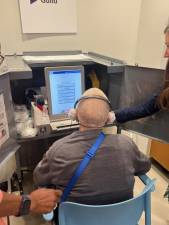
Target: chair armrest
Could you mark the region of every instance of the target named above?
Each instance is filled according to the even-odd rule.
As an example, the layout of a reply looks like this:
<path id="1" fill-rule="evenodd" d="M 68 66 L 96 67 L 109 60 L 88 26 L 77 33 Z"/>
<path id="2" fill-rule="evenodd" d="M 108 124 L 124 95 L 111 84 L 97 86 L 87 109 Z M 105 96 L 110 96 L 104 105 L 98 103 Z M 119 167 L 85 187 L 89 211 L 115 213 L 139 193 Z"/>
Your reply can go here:
<path id="1" fill-rule="evenodd" d="M 154 184 L 156 179 L 151 179 L 145 174 L 146 175 L 142 175 L 138 176 L 142 182 L 146 185 L 148 185 L 152 184 L 151 192 L 152 190 L 152 192 L 155 191 L 155 185 Z"/>
<path id="2" fill-rule="evenodd" d="M 142 182 L 146 185 L 147 185 L 153 181 L 145 174 L 146 175 L 142 175 L 138 176 Z"/>

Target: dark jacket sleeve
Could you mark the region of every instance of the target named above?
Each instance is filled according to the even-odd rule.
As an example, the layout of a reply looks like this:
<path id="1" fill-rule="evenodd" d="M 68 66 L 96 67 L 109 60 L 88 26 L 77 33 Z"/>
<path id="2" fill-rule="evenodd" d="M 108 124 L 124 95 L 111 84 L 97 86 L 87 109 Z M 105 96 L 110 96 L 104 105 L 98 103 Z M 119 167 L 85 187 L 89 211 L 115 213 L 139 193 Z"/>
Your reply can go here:
<path id="1" fill-rule="evenodd" d="M 50 167 L 50 156 L 49 158 L 50 152 L 48 151 L 43 157 L 43 158 L 38 164 L 35 169 L 33 173 L 33 177 L 35 185 L 39 187 L 40 186 L 46 186 L 46 187 L 50 184 L 51 184 Z"/>
<path id="2" fill-rule="evenodd" d="M 132 148 L 131 147 L 132 151 L 131 153 L 132 155 L 134 171 L 135 176 L 137 176 L 145 174 L 151 169 L 151 162 L 149 158 L 139 150 L 136 144 L 131 140 Z"/>
<path id="3" fill-rule="evenodd" d="M 115 110 L 115 114 L 117 123 L 122 123 L 133 120 L 141 118 L 152 115 L 153 114 L 159 111 L 160 111 L 160 107 L 157 104 L 157 100 L 158 94 L 154 95 L 150 98 L 144 103 L 140 105 L 132 107 L 121 109 Z"/>

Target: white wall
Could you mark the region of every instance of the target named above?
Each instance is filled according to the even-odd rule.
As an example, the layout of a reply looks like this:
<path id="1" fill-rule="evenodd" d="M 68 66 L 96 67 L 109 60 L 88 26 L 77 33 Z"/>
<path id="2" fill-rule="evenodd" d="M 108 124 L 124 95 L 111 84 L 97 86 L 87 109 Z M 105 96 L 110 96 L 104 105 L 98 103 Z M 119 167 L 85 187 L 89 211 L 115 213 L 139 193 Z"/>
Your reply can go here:
<path id="1" fill-rule="evenodd" d="M 23 35 L 21 29 L 20 15 L 19 11 L 18 0 L 0 0 L 0 41 L 2 44 L 2 49 L 4 53 L 11 53 L 35 50 L 71 50 L 80 49 L 86 51 L 93 51 L 124 60 L 130 64 L 137 63 L 140 65 L 159 68 L 161 65 L 165 65 L 162 55 L 164 50 L 164 38 L 163 31 L 169 16 L 169 0 L 126 0 L 128 1 L 120 0 L 77 0 L 78 33 L 75 35 L 59 35 L 53 34 L 49 35 L 43 34 L 44 35 L 37 34 Z"/>
<path id="2" fill-rule="evenodd" d="M 78 35 L 57 35 L 53 34 L 49 35 L 33 35 L 22 35 L 20 18 L 18 0 L 0 0 L 0 41 L 2 44 L 3 52 L 10 53 L 34 50 L 70 50 L 81 49 L 85 51 L 93 51 L 121 59 L 125 60 L 130 63 L 134 62 L 137 38 L 137 34 L 141 4 L 141 0 L 126 0 L 128 1 L 120 0 L 77 0 L 78 31 Z"/>
<path id="3" fill-rule="evenodd" d="M 142 0 L 141 12 L 140 17 L 140 22 L 139 29 L 137 46 L 136 53 L 136 62 L 140 65 L 159 68 L 165 66 L 166 62 L 163 57 L 165 47 L 164 42 L 164 36 L 163 32 L 168 20 L 169 16 L 169 0 Z"/>
<path id="4" fill-rule="evenodd" d="M 80 31 L 81 35 L 81 39 L 83 44 L 83 49 L 91 50 L 118 58 L 123 59 L 130 63 L 134 61 L 136 47 L 137 41 L 137 36 L 139 20 L 140 14 L 141 0 L 126 0 L 128 1 L 120 0 L 107 0 L 103 1 L 99 0 L 81 0 L 80 7 L 80 11 L 82 16 L 81 25 L 82 26 Z"/>

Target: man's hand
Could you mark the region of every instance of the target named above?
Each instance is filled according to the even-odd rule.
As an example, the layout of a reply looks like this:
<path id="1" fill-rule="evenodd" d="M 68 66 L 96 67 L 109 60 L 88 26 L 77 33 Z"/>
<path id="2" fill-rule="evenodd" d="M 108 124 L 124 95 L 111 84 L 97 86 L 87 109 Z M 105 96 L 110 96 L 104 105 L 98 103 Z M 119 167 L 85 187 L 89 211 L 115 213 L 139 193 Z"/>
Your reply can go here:
<path id="1" fill-rule="evenodd" d="M 31 205 L 30 212 L 38 214 L 47 213 L 53 210 L 58 202 L 60 201 L 60 198 L 62 194 L 62 191 L 58 190 L 50 189 L 41 188 L 32 192 L 29 196 L 31 200 Z"/>

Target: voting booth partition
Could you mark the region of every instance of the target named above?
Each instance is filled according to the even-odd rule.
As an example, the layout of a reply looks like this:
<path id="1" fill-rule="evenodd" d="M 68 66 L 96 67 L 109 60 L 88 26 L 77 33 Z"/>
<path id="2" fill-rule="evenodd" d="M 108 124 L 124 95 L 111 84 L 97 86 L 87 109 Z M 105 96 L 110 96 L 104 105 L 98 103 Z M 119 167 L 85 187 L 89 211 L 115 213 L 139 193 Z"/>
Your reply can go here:
<path id="1" fill-rule="evenodd" d="M 18 164 L 19 164 L 19 160 L 15 157 L 16 153 L 19 148 L 19 146 L 16 140 L 16 132 L 14 118 L 14 113 L 12 105 L 12 100 L 10 88 L 10 83 L 8 70 L 3 68 L 4 67 L 0 67 L 0 172 L 1 170 L 0 177 L 0 184 L 7 182 L 8 184 L 8 191 L 11 191 L 11 178 L 16 170 L 16 160 L 18 160 Z"/>
<path id="2" fill-rule="evenodd" d="M 165 75 L 164 70 L 160 69 L 148 68 L 132 66 L 125 66 L 124 73 L 119 76 L 111 76 L 109 87 L 109 96 L 110 100 L 114 106 L 114 108 L 122 108 L 135 106 L 140 105 L 146 102 L 150 98 L 155 95 L 159 95 L 163 88 Z M 169 135 L 168 137 L 169 130 L 169 126 L 166 125 L 169 123 L 169 115 L 167 111 L 161 111 L 153 115 L 145 118 L 144 118 L 125 123 L 121 128 L 134 131 L 147 136 L 153 139 L 161 140 L 165 142 L 169 143 Z M 115 96 L 115 101 L 113 100 Z"/>

